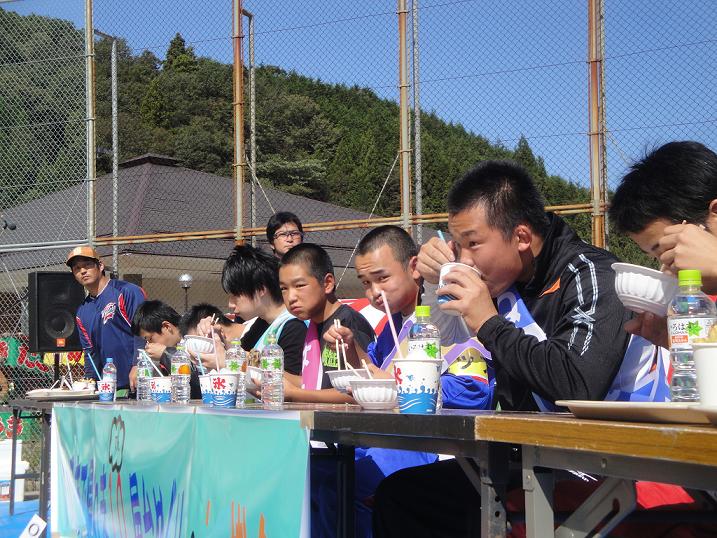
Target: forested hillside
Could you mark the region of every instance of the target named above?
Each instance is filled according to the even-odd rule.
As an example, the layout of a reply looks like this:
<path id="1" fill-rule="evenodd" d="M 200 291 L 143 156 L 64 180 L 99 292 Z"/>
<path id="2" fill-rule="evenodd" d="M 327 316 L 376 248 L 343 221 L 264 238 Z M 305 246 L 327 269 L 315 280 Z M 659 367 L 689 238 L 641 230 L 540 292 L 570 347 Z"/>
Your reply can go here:
<path id="1" fill-rule="evenodd" d="M 379 98 L 370 89 L 329 84 L 272 66 L 261 66 L 256 70 L 257 174 L 262 183 L 296 194 L 369 212 L 397 154 L 399 110 L 395 102 Z M 232 67 L 209 58 L 198 57 L 178 33 L 168 46 L 164 59 L 148 51 L 132 51 L 124 41 L 118 42 L 120 160 L 148 152 L 166 154 L 177 158 L 187 167 L 227 176 L 232 172 Z M 488 158 L 514 158 L 530 170 L 549 204 L 588 202 L 589 191 L 547 171 L 542 159 L 534 154 L 526 139 L 521 139 L 515 148 L 508 148 L 426 112 L 422 116 L 424 213 L 445 211 L 446 194 L 454 179 L 475 163 Z M 69 131 L 54 137 L 52 146 L 39 139 L 13 137 L 13 129 L 0 129 L 0 154 L 27 153 L 22 167 L 23 187 L 6 190 L 16 182 L 16 177 L 1 177 L 3 207 L 48 193 L 67 153 L 84 152 L 82 145 Z M 47 90 L 53 86 L 83 84 L 83 70 L 48 73 L 44 79 L 23 78 L 24 85 L 3 84 L 4 69 L 0 71 L 0 95 L 10 93 L 0 101 L 0 126 L 34 122 L 34 118 L 55 108 L 58 93 Z M 16 62 L 38 40 L 53 40 L 58 43 L 79 31 L 64 21 L 34 16 L 22 17 L 0 9 L 0 64 Z M 110 40 L 96 42 L 96 90 L 98 174 L 111 170 Z M 380 214 L 397 214 L 400 204 L 397 169 L 376 210 Z M 590 226 L 588 214 L 569 218 L 584 239 L 590 240 Z M 629 242 L 621 241 L 615 252 L 636 260 L 637 251 Z M 78 102 L 77 117 L 55 118 L 60 121 L 83 120 L 83 104 Z M 25 26 L 25 32 L 3 32 L 8 24 Z M 9 110 L 3 103 L 18 103 Z"/>

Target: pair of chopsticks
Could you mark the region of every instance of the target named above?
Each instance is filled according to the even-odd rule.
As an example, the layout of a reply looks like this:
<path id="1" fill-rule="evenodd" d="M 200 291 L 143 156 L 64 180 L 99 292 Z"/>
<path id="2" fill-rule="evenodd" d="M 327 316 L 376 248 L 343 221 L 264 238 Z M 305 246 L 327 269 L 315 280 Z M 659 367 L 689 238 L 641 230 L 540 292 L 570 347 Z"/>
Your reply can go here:
<path id="1" fill-rule="evenodd" d="M 346 352 L 344 348 L 344 344 L 342 338 L 340 344 L 338 339 L 335 342 L 338 365 L 338 369 L 341 370 L 341 351 L 343 355 L 344 366 L 353 371 L 357 371 L 348 361 L 346 357 Z M 364 359 L 361 359 L 362 365 L 366 370 L 371 380 L 373 377 Z M 341 327 L 341 321 L 338 319 L 334 319 L 333 322 L 334 327 L 338 329 Z"/>

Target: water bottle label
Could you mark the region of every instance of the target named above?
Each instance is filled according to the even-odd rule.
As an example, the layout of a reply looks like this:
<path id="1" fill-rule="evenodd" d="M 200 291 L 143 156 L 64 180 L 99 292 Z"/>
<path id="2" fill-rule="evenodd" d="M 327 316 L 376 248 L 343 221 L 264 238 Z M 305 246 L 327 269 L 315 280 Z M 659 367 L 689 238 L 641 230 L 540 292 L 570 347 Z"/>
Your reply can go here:
<path id="1" fill-rule="evenodd" d="M 699 318 L 686 318 L 668 319 L 668 325 L 670 349 L 690 349 L 693 342 L 697 339 L 706 338 L 710 329 L 717 321 L 713 318 L 697 317 Z"/>
<path id="2" fill-rule="evenodd" d="M 425 339 L 421 340 L 409 340 L 408 345 L 408 354 L 415 350 L 423 350 L 429 358 L 436 359 L 441 359 L 441 354 L 440 341 L 437 339 Z"/>
<path id="3" fill-rule="evenodd" d="M 139 370 L 139 374 L 137 374 L 141 377 L 151 377 L 151 370 L 148 368 L 143 368 Z"/>
<path id="4" fill-rule="evenodd" d="M 232 359 L 227 358 L 226 361 L 226 367 L 232 372 L 238 372 L 240 369 L 240 360 L 236 358 L 232 358 Z"/>
<path id="5" fill-rule="evenodd" d="M 280 358 L 275 358 L 274 360 L 273 358 L 272 366 L 274 370 L 281 370 L 282 368 L 282 362 Z"/>
<path id="6" fill-rule="evenodd" d="M 268 370 L 269 368 L 269 362 L 267 358 L 262 358 L 261 361 L 261 366 L 262 370 Z"/>
<path id="7" fill-rule="evenodd" d="M 179 364 L 173 363 L 171 365 L 171 375 L 177 375 L 178 373 Z"/>

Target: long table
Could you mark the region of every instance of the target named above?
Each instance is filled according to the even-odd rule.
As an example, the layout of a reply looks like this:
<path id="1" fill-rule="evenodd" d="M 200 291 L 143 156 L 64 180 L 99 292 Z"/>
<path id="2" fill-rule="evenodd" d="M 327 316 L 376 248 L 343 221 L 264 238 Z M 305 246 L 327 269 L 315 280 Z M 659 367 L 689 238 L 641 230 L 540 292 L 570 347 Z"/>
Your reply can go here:
<path id="1" fill-rule="evenodd" d="M 469 478 L 481 493 L 482 536 L 498 537 L 506 534 L 505 494 L 508 481 L 509 455 L 515 445 L 522 448 L 523 487 L 526 495 L 526 525 L 529 537 L 566 536 L 575 531 L 589 532 L 596 518 L 612 511 L 612 498 L 623 499 L 625 508 L 611 524 L 615 524 L 630 511 L 630 500 L 634 501 L 633 479 L 671 483 L 702 490 L 717 490 L 717 428 L 682 424 L 646 424 L 626 422 L 575 419 L 571 414 L 554 414 L 451 410 L 443 410 L 435 415 L 401 415 L 396 412 L 366 411 L 355 406 L 338 405 L 288 404 L 283 409 L 300 413 L 302 425 L 309 429 L 313 440 L 339 444 L 349 449 L 342 451 L 344 461 L 351 461 L 352 446 L 368 446 L 437 452 L 455 455 L 461 463 L 474 459 L 479 472 L 470 465 L 462 465 Z M 552 477 L 544 468 L 576 470 L 610 477 L 562 527 L 555 531 L 551 497 Z M 349 464 L 343 471 L 341 536 L 352 536 L 352 473 Z M 263 413 L 260 409 L 220 411 L 223 413 Z M 158 407 L 171 411 L 175 404 Z M 212 412 L 203 407 L 202 412 Z"/>
<path id="2" fill-rule="evenodd" d="M 401 415 L 391 412 L 317 410 L 306 416 L 306 425 L 312 429 L 312 438 L 351 445 L 434 451 L 476 460 L 480 470 L 477 476 L 472 475 L 470 466 L 462 466 L 481 493 L 482 536 L 505 536 L 506 528 L 505 494 L 510 446 L 522 447 L 523 488 L 526 494 L 526 526 L 529 537 L 568 536 L 577 529 L 586 533 L 613 510 L 612 499 L 626 500 L 624 510 L 613 519 L 612 527 L 630 512 L 629 500 L 634 501 L 634 479 L 670 483 L 702 490 L 717 490 L 717 427 L 680 424 L 655 424 L 577 419 L 568 413 L 558 414 L 495 412 L 471 412 L 460 410 L 444 410 L 435 415 Z M 574 470 L 610 477 L 561 528 L 555 531 L 551 499 L 552 475 L 539 468 Z"/>

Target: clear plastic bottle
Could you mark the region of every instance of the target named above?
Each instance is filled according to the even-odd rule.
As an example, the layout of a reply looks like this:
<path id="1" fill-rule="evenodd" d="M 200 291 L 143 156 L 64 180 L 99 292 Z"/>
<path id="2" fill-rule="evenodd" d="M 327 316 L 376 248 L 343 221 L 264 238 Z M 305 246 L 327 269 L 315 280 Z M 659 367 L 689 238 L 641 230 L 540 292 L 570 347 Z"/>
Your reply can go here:
<path id="1" fill-rule="evenodd" d="M 673 368 L 673 372 L 670 389 L 672 401 L 688 402 L 699 401 L 699 395 L 696 384 L 696 373 L 694 364 L 692 343 L 698 338 L 706 338 L 712 325 L 717 324 L 717 309 L 714 303 L 701 289 L 702 283 L 700 270 L 682 270 L 678 272 L 679 290 L 668 307 L 668 325 L 671 363 Z"/>
<path id="2" fill-rule="evenodd" d="M 284 402 L 284 387 L 283 383 L 284 355 L 282 348 L 277 343 L 276 337 L 273 333 L 267 336 L 267 342 L 261 352 L 261 364 L 262 372 L 261 395 L 263 404 L 265 408 L 281 408 Z"/>
<path id="3" fill-rule="evenodd" d="M 237 373 L 237 392 L 236 407 L 241 408 L 245 407 L 246 399 L 246 395 L 247 355 L 246 351 L 242 348 L 240 339 L 232 339 L 228 348 L 227 348 L 225 357 L 226 367 L 233 373 Z"/>
<path id="4" fill-rule="evenodd" d="M 152 376 L 152 366 L 149 361 L 151 360 L 142 349 L 138 349 L 137 372 L 137 401 L 151 401 L 150 384 L 150 379 Z"/>
<path id="5" fill-rule="evenodd" d="M 424 351 L 429 358 L 436 359 L 442 359 L 442 356 L 440 343 L 441 339 L 439 329 L 430 321 L 430 306 L 417 306 L 415 310 L 416 318 L 416 322 L 410 327 L 408 338 L 408 353 L 420 349 Z M 439 384 L 436 408 L 441 410 L 442 406 L 442 392 L 439 379 Z M 441 367 L 441 372 L 447 371 L 447 366 L 444 362 Z"/>
<path id="6" fill-rule="evenodd" d="M 431 323 L 430 316 L 430 306 L 417 306 L 415 311 L 416 315 L 416 321 L 410 328 L 408 339 L 408 354 L 417 349 L 422 349 L 430 358 L 437 359 L 441 359 L 440 333 L 437 327 Z"/>
<path id="7" fill-rule="evenodd" d="M 117 381 L 117 370 L 112 358 L 108 357 L 102 371 L 102 382 L 110 382 L 113 386 L 111 400 L 107 394 L 106 400 L 103 396 L 102 392 L 100 392 L 100 400 L 105 401 L 113 401 L 116 399 Z"/>
<path id="8" fill-rule="evenodd" d="M 240 339 L 232 339 L 225 353 L 225 366 L 233 373 L 237 373 L 241 371 L 241 366 L 246 360 L 246 353 L 242 347 Z"/>
<path id="9" fill-rule="evenodd" d="M 171 375 L 172 397 L 172 402 L 181 403 L 187 403 L 190 398 L 190 380 L 191 372 L 190 359 L 188 354 L 184 348 L 184 341 L 182 340 L 177 346 L 176 350 L 171 359 Z"/>

